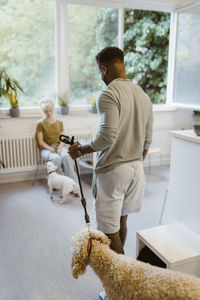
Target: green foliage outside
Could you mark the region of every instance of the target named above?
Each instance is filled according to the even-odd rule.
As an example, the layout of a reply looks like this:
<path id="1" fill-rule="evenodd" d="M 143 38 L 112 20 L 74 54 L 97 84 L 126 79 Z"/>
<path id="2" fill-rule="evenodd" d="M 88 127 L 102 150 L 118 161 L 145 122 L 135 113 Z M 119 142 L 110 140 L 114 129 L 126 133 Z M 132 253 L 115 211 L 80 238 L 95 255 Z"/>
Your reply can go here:
<path id="1" fill-rule="evenodd" d="M 169 35 L 170 23 L 170 13 L 126 9 L 125 12 L 125 22 L 124 45 L 126 68 L 129 79 L 133 80 L 141 86 L 150 97 L 152 102 L 155 104 L 165 103 L 166 99 L 167 76 L 168 56 Z"/>
<path id="2" fill-rule="evenodd" d="M 126 71 L 129 79 L 140 85 L 150 97 L 152 102 L 155 104 L 165 103 L 166 99 L 167 74 L 168 60 L 169 35 L 170 23 L 170 13 L 139 10 L 127 9 L 126 8 L 124 16 L 124 47 Z M 99 14 L 96 23 L 96 27 L 101 26 L 101 32 L 105 34 L 101 34 L 104 45 L 109 44 L 109 42 L 115 39 L 112 30 L 106 31 L 107 25 L 106 20 L 114 19 L 117 23 L 117 16 L 111 11 L 106 11 L 103 15 Z"/>
<path id="3" fill-rule="evenodd" d="M 141 86 L 150 97 L 152 102 L 155 104 L 165 103 L 166 99 L 168 57 L 170 18 L 170 13 L 137 10 L 126 9 L 124 19 L 125 28 L 124 33 L 124 43 L 125 61 L 128 78 Z M 89 98 L 103 88 L 99 75 L 95 66 L 95 56 L 98 51 L 107 46 L 118 46 L 117 35 L 118 13 L 117 10 L 105 8 L 100 9 L 76 7 L 72 5 L 70 8 L 71 10 L 71 39 L 70 48 L 72 45 L 70 57 L 71 93 L 72 100 L 73 99 L 89 96 Z M 76 29 L 77 21 L 72 16 L 76 16 L 80 20 Z M 86 25 L 85 20 L 91 19 Z M 75 73 L 75 67 L 78 67 Z M 89 17 L 87 16 L 90 9 Z"/>

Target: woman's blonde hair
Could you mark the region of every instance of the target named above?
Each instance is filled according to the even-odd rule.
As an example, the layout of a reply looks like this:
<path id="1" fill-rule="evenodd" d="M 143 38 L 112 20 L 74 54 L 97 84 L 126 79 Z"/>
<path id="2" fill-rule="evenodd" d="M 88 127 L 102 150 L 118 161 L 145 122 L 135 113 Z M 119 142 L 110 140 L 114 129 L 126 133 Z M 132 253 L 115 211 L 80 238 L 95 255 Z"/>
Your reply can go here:
<path id="1" fill-rule="evenodd" d="M 54 107 L 54 105 L 53 101 L 48 98 L 44 98 L 40 100 L 40 107 L 44 113 L 45 108 L 50 107 L 51 107 L 53 111 Z"/>

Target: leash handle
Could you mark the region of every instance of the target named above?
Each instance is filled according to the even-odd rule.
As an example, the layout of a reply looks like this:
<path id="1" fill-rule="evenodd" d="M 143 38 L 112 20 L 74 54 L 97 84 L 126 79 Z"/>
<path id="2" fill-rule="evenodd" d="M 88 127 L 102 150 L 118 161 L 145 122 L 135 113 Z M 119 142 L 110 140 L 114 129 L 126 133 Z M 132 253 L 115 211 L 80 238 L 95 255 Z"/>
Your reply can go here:
<path id="1" fill-rule="evenodd" d="M 72 136 L 71 140 L 70 137 L 65 135 L 60 135 L 59 137 L 60 141 L 66 144 L 73 145 L 74 143 L 74 136 Z"/>
<path id="2" fill-rule="evenodd" d="M 90 220 L 89 216 L 87 212 L 86 205 L 86 200 L 83 194 L 82 184 L 81 183 L 79 171 L 77 161 L 78 160 L 74 159 L 75 163 L 75 166 L 77 174 L 79 184 L 81 195 L 81 202 L 84 209 L 85 214 L 85 218 L 86 224 L 90 224 Z M 74 143 L 74 136 L 72 136 L 71 140 L 70 137 L 65 135 L 64 135 L 60 135 L 59 137 L 60 141 L 66 144 L 73 145 Z"/>

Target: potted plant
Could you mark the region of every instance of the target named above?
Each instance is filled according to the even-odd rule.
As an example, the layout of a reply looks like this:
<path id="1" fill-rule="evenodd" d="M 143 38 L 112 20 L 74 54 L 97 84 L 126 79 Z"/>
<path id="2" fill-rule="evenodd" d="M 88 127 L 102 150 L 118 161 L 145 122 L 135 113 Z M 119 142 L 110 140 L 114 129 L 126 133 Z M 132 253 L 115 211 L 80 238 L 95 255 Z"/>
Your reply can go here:
<path id="1" fill-rule="evenodd" d="M 200 111 L 196 110 L 194 110 L 193 113 L 193 118 L 194 122 L 200 122 Z"/>
<path id="2" fill-rule="evenodd" d="M 0 68 L 0 98 L 3 97 L 9 100 L 10 105 L 9 114 L 11 117 L 15 117 L 19 116 L 19 111 L 18 94 L 18 90 L 24 92 L 22 88 L 16 79 L 10 77 L 6 71 L 5 68 Z"/>
<path id="3" fill-rule="evenodd" d="M 90 111 L 93 113 L 97 113 L 96 101 L 96 97 L 95 96 L 91 98 L 90 101 L 91 102 Z"/>
<path id="4" fill-rule="evenodd" d="M 62 97 L 60 95 L 58 98 L 58 113 L 63 114 L 68 114 L 69 112 L 69 103 L 67 95 L 66 95 Z"/>

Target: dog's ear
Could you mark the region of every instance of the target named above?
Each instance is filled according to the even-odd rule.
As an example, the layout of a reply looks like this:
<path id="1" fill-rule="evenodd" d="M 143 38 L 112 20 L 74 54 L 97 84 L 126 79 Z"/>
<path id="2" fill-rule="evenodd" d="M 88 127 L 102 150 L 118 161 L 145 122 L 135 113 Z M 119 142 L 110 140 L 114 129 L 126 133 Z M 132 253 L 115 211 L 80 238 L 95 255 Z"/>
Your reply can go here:
<path id="1" fill-rule="evenodd" d="M 81 275 L 85 273 L 87 264 L 88 264 L 88 256 L 87 247 L 89 238 L 89 234 L 86 232 L 80 232 L 80 233 L 76 235 L 72 238 L 73 252 L 72 261 L 71 265 L 72 273 L 73 277 L 77 279 L 79 275 Z"/>
<path id="2" fill-rule="evenodd" d="M 72 272 L 73 277 L 77 279 L 79 275 L 81 275 L 85 273 L 87 264 L 87 255 L 83 255 L 83 253 L 79 252 L 74 252 L 73 254 L 71 266 Z"/>

